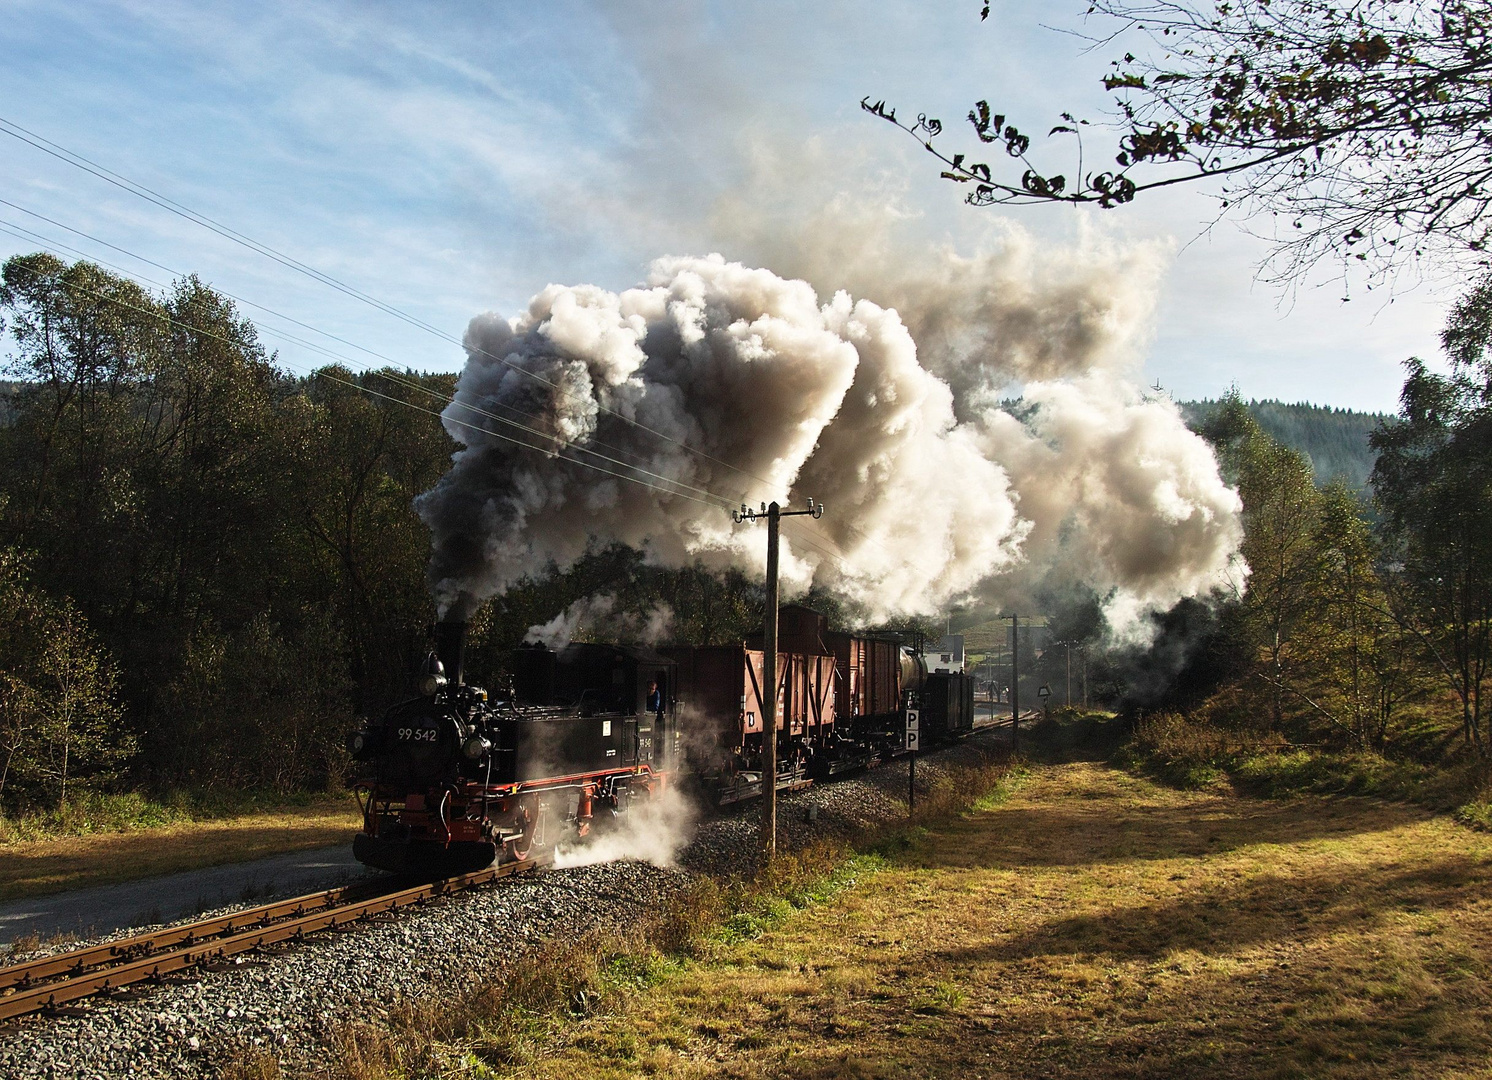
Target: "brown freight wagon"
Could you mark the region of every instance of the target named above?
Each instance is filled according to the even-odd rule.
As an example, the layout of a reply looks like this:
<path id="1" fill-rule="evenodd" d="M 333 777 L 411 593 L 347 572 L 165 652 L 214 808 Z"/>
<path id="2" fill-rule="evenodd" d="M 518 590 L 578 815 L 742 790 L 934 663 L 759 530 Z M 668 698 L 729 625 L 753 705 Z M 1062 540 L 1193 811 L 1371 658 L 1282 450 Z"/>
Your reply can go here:
<path id="1" fill-rule="evenodd" d="M 763 650 L 741 645 L 674 647 L 662 651 L 678 663 L 678 706 L 683 726 L 697 733 L 684 750 L 700 773 L 717 783 L 733 783 L 737 774 L 754 773 L 753 783 L 759 780 L 765 695 Z M 835 722 L 835 684 L 833 656 L 799 652 L 778 652 L 777 682 L 779 786 L 789 786 L 805 779 L 815 751 L 831 738 Z"/>
<path id="2" fill-rule="evenodd" d="M 883 721 L 897 716 L 901 712 L 903 690 L 916 688 L 904 685 L 903 652 L 900 643 L 893 640 L 839 633 L 827 633 L 824 640 L 834 654 L 841 677 L 840 693 L 836 700 L 838 720 L 846 726 L 867 718 Z"/>

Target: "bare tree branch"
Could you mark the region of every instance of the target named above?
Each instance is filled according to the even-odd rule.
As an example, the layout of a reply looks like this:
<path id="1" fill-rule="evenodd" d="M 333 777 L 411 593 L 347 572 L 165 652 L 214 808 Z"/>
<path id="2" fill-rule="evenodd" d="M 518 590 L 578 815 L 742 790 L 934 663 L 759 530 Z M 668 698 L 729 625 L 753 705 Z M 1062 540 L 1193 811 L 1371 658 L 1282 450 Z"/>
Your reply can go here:
<path id="1" fill-rule="evenodd" d="M 911 134 L 941 163 L 941 177 L 969 188 L 965 201 L 978 206 L 1062 203 L 1117 207 L 1160 188 L 1208 181 L 1225 208 L 1282 221 L 1270 272 L 1281 279 L 1291 279 L 1329 254 L 1364 265 L 1379 279 L 1433 254 L 1467 266 L 1487 266 L 1492 202 L 1492 0 L 1235 0 L 1206 5 L 1199 0 L 1095 0 L 1089 12 L 1113 25 L 1093 40 L 1105 48 L 1127 34 L 1147 43 L 1115 60 L 1103 85 L 1115 94 L 1117 111 L 1110 123 L 1092 124 L 1064 112 L 1045 138 L 1072 137 L 1075 171 L 1046 173 L 1032 164 L 1032 137 L 980 99 L 967 115 L 977 141 L 972 151 L 944 151 L 942 122 L 922 114 L 905 122 L 883 101 L 862 100 L 863 109 Z M 1083 127 L 1113 135 L 1113 168 L 1091 171 L 1084 165 Z"/>

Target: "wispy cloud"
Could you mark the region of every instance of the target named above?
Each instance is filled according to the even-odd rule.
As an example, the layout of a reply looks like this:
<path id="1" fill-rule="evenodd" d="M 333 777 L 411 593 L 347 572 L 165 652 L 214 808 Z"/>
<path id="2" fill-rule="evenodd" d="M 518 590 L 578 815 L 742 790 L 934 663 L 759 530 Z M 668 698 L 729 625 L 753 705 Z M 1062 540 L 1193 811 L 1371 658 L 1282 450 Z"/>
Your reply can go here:
<path id="1" fill-rule="evenodd" d="M 811 224 L 818 243 L 850 243 L 858 260 L 948 246 L 971 256 L 1001 242 L 1002 222 L 963 205 L 912 145 L 859 113 L 857 100 L 869 92 L 956 123 L 973 97 L 988 96 L 1035 129 L 1066 107 L 1100 111 L 1102 58 L 1039 26 L 1039 20 L 1080 19 L 1083 8 L 1008 5 L 1003 24 L 980 24 L 969 5 L 697 3 L 499 5 L 355 3 L 335 0 L 276 5 L 145 0 L 97 0 L 64 6 L 17 0 L 0 26 L 0 97 L 14 118 L 459 335 L 471 313 L 490 307 L 511 312 L 548 281 L 628 286 L 659 253 L 716 250 L 812 276 L 829 290 L 838 251 L 802 252 Z M 1186 247 L 1163 295 L 1150 370 L 1183 394 L 1213 393 L 1236 378 L 1246 393 L 1341 398 L 1343 366 L 1355 363 L 1354 404 L 1392 404 L 1403 353 L 1433 351 L 1439 301 L 1412 298 L 1380 313 L 1307 289 L 1288 318 L 1277 317 L 1275 295 L 1250 286 L 1260 244 L 1224 224 L 1212 240 Z M 456 366 L 458 351 L 17 145 L 0 154 L 0 185 L 57 217 L 349 337 L 374 339 L 417 366 Z M 1020 217 L 1026 231 L 1068 245 L 1097 230 L 1117 242 L 1189 241 L 1209 215 L 1206 200 L 1184 194 L 1086 218 L 1050 207 Z"/>

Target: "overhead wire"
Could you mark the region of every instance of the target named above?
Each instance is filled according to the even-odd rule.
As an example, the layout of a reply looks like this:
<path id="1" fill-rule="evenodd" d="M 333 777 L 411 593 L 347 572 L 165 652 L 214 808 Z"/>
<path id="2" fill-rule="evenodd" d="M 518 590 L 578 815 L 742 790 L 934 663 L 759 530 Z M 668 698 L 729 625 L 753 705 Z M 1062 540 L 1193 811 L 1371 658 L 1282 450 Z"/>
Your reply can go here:
<path id="1" fill-rule="evenodd" d="M 9 206 L 38 219 L 179 277 L 185 276 L 175 269 L 0 197 L 0 205 Z M 398 364 L 389 357 L 261 304 L 222 289 L 215 289 L 231 299 L 358 350 L 392 365 Z M 43 243 L 51 243 L 119 271 L 162 288 L 168 287 L 120 266 L 106 262 L 76 248 L 56 241 L 41 234 L 22 228 L 22 230 Z M 383 377 L 449 403 L 452 399 L 416 381 L 406 380 L 392 373 L 385 373 Z M 597 454 L 602 458 L 668 482 L 683 485 L 702 492 L 706 490 L 645 469 L 631 462 L 622 462 Z M 594 453 L 593 446 L 622 454 L 635 452 L 593 438 L 587 445 L 570 444 L 585 452 Z M 542 418 L 506 403 L 496 403 L 500 407 L 540 423 L 546 422 Z M 461 402 L 463 406 L 505 423 L 514 423 L 508 418 L 498 416 L 468 402 Z M 352 365 L 358 362 L 320 347 L 322 354 Z M 296 336 L 281 334 L 285 339 L 309 347 L 316 348 Z M 560 438 L 558 432 L 550 432 L 541 437 Z"/>
<path id="2" fill-rule="evenodd" d="M 509 426 L 526 432 L 542 440 L 552 441 L 559 438 L 557 433 L 545 432 L 492 412 L 470 402 L 457 400 L 414 380 L 405 378 L 393 372 L 385 371 L 376 374 L 390 382 L 436 398 L 446 405 L 455 403 L 470 411 Z M 566 448 L 589 455 L 626 469 L 630 469 L 675 487 L 695 492 L 715 501 L 724 509 L 734 507 L 733 501 L 702 487 L 669 477 L 629 462 L 600 453 L 592 446 L 601 446 L 622 453 L 627 452 L 597 440 L 589 444 L 567 443 Z M 0 219 L 0 228 L 21 239 L 68 251 L 115 270 L 132 279 L 164 289 L 168 286 L 105 260 L 100 260 L 81 250 L 36 232 Z M 356 366 L 357 362 L 330 349 L 273 327 L 260 327 L 263 332 L 300 345 L 331 359 Z M 259 304 L 238 297 L 223 291 L 223 295 L 319 333 L 324 332 Z M 177 272 L 168 267 L 105 241 L 98 241 L 128 256 L 180 276 Z M 81 231 L 53 221 L 40 215 L 33 215 L 89 239 L 96 239 Z M 518 442 L 547 455 L 555 452 L 545 446 Z M 535 420 L 542 419 L 516 408 L 511 411 Z M 16 204 L 0 199 L 0 203 L 20 209 Z"/>
<path id="3" fill-rule="evenodd" d="M 73 234 L 178 277 L 183 276 L 180 272 L 161 263 L 4 198 L 0 198 L 0 203 Z M 393 366 L 397 362 L 385 355 L 256 302 L 224 290 L 216 290 L 236 301 L 367 354 Z M 630 452 L 610 444 L 593 440 L 590 446 L 570 445 L 575 448 L 622 467 L 636 469 L 646 475 L 720 500 L 723 506 L 734 507 L 735 502 L 696 485 L 689 485 L 629 462 L 624 462 L 592 450 L 591 445 L 619 453 Z M 849 557 L 831 536 L 814 532 L 806 526 L 800 526 L 805 532 L 833 545 L 838 551 L 838 555 L 817 544 L 809 544 L 833 559 L 844 574 L 849 572 L 843 560 Z M 383 373 L 384 378 L 449 403 L 452 399 L 416 381 L 403 379 L 391 373 Z M 351 359 L 288 334 L 280 332 L 282 338 L 339 361 L 355 365 Z M 850 522 L 841 522 L 847 530 L 896 557 L 885 545 Z M 463 401 L 463 406 L 495 420 L 522 428 L 526 426 Z M 20 229 L 41 242 L 55 244 L 86 258 L 94 258 L 88 254 L 26 229 Z M 115 264 L 104 263 L 121 272 L 165 289 L 162 283 L 154 282 Z M 509 405 L 500 406 L 542 423 L 541 418 Z M 734 471 L 760 479 L 750 472 L 722 462 Z M 534 433 L 543 438 L 558 438 L 557 433 Z"/>
<path id="4" fill-rule="evenodd" d="M 0 131 L 41 151 L 204 228 L 411 325 L 499 363 L 562 394 L 568 393 L 563 386 L 507 359 L 463 341 L 320 270 L 256 240 L 177 201 L 1 116 Z M 772 482 L 753 472 L 701 450 L 596 401 L 598 409 L 701 458 L 771 487 Z M 286 316 L 277 316 L 387 361 L 386 357 Z M 896 557 L 884 544 L 849 521 L 841 522 L 845 529 Z M 607 446 L 617 452 L 626 452 L 617 447 Z M 241 302 L 266 309 L 247 300 Z M 625 467 L 640 468 L 629 463 Z"/>
<path id="5" fill-rule="evenodd" d="M 338 291 L 402 321 L 475 353 L 493 360 L 562 394 L 568 393 L 563 386 L 507 359 L 470 344 L 408 313 L 293 257 L 264 244 L 157 191 L 61 145 L 6 118 L 0 116 L 0 131 L 56 159 L 88 173 L 120 189 Z M 696 456 L 722 466 L 738 474 L 770 486 L 772 482 L 751 471 L 708 453 L 598 402 L 593 402 L 599 410 Z M 607 461 L 645 473 L 663 481 L 704 493 L 729 507 L 736 503 L 706 489 L 668 478 L 629 462 L 623 462 L 575 444 L 570 445 Z M 391 363 L 388 358 L 357 344 L 250 301 L 234 297 L 239 301 Z M 845 529 L 897 558 L 884 544 L 848 521 L 840 522 Z M 3 203 L 80 235 L 88 235 L 0 198 Z M 89 237 L 97 242 L 172 273 L 168 268 L 104 241 Z M 464 406 L 498 421 L 523 426 L 462 402 Z M 831 537 L 820 534 L 821 539 L 839 546 Z M 422 385 L 415 384 L 421 392 L 435 393 Z M 606 447 L 620 453 L 629 452 L 613 446 Z M 514 409 L 522 415 L 533 416 Z"/>
<path id="6" fill-rule="evenodd" d="M 681 491 L 664 488 L 575 459 L 523 440 L 505 437 L 484 427 L 452 419 L 459 426 L 493 436 L 507 442 L 612 476 L 640 484 L 653 490 L 723 509 L 733 509 L 736 503 L 713 492 L 644 470 L 633 464 L 606 457 L 577 444 L 571 444 L 570 449 L 583 451 L 624 468 L 634 469 L 673 485 L 697 492 L 707 498 L 696 498 Z M 36 243 L 55 254 L 66 251 L 114 270 L 132 280 L 164 289 L 166 285 L 40 233 L 0 219 L 0 230 L 28 243 Z M 804 544 L 827 558 L 846 576 L 855 576 L 846 561 L 849 557 L 833 538 L 811 532 L 795 519 L 789 519 Z M 170 323 L 210 338 L 232 344 L 229 340 L 204 329 L 72 283 L 58 282 L 62 286 Z M 304 368 L 307 374 L 443 419 L 443 413 L 332 375 L 326 371 Z M 351 364 L 356 362 L 326 347 L 274 327 L 259 326 L 260 331 L 272 337 L 294 343 L 333 360 Z M 32 213 L 35 217 L 177 276 L 182 276 L 170 267 L 41 215 Z M 369 372 L 397 385 L 434 396 L 449 405 L 452 399 L 417 382 L 405 379 L 390 372 Z M 544 440 L 552 436 L 463 403 L 477 414 L 523 429 Z M 316 328 L 285 316 L 263 305 L 223 292 L 226 296 L 330 337 Z M 0 203 L 31 213 L 16 204 L 0 198 Z"/>
<path id="7" fill-rule="evenodd" d="M 561 452 L 545 450 L 530 443 L 504 435 L 481 426 L 453 418 L 446 418 L 439 412 L 330 374 L 322 370 L 308 371 L 309 375 L 393 402 L 470 430 L 551 456 L 570 463 L 651 489 L 663 494 L 682 498 L 718 509 L 728 504 L 715 495 L 710 499 L 699 498 L 681 491 L 666 489 L 629 475 L 613 471 L 583 460 L 567 457 Z M 196 334 L 234 346 L 243 344 L 159 311 L 154 311 L 73 283 L 57 282 L 63 287 L 92 297 L 100 301 L 129 309 Z M 16 233 L 6 227 L 6 232 Z"/>
<path id="8" fill-rule="evenodd" d="M 488 428 L 444 416 L 443 412 L 423 407 L 398 397 L 331 374 L 323 369 L 304 368 L 306 374 L 412 409 L 416 411 L 539 453 L 613 477 L 631 482 L 666 495 L 670 495 L 719 509 L 733 509 L 734 502 L 705 489 L 692 487 L 665 477 L 658 477 L 663 481 L 703 493 L 708 498 L 699 498 L 682 491 L 663 488 L 631 476 L 601 467 L 525 441 L 502 435 Z M 38 243 L 55 255 L 59 248 L 113 269 L 133 280 L 161 288 L 167 286 L 48 237 L 0 219 L 0 230 L 29 243 Z M 75 283 L 58 281 L 59 286 L 122 307 L 211 339 L 231 345 L 242 344 L 158 311 L 153 311 Z M 808 546 L 831 560 L 846 577 L 855 576 L 844 560 L 849 557 L 830 536 L 818 537 L 839 550 L 832 550 L 817 541 L 813 533 L 801 532 L 799 538 Z M 331 359 L 352 363 L 349 359 L 325 347 L 274 327 L 260 327 L 261 332 L 298 344 Z M 449 404 L 452 400 L 417 383 L 408 382 L 386 372 L 369 372 L 398 385 L 432 393 Z M 172 273 L 171 269 L 111 244 L 105 245 Z M 479 414 L 511 425 L 515 422 L 473 408 Z M 637 466 L 596 455 L 623 467 L 641 470 Z M 542 432 L 526 429 L 542 438 L 550 438 Z M 795 519 L 787 519 L 794 527 L 803 528 Z M 570 449 L 587 450 L 577 444 L 571 444 Z"/>
<path id="9" fill-rule="evenodd" d="M 471 345 L 430 324 L 240 232 L 5 118 L 0 116 L 0 131 L 57 159 L 246 248 L 420 329 L 502 364 L 561 393 L 566 393 L 565 387 L 502 357 Z M 598 408 L 637 428 L 695 455 L 768 485 L 769 481 L 597 402 Z"/>

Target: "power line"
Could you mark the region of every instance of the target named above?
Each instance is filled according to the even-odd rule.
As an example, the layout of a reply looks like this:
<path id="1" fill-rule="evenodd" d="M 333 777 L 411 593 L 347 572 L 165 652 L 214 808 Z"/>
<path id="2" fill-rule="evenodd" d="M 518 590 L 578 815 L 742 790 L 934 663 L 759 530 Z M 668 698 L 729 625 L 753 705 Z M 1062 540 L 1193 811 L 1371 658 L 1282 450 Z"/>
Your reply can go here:
<path id="1" fill-rule="evenodd" d="M 411 409 L 518 446 L 556 457 L 560 460 L 639 485 L 666 495 L 671 495 L 716 508 L 731 509 L 735 503 L 708 490 L 650 472 L 630 463 L 610 458 L 578 444 L 571 444 L 568 449 L 589 453 L 605 461 L 652 476 L 665 482 L 707 496 L 700 498 L 682 491 L 660 487 L 639 478 L 614 471 L 522 440 L 502 435 L 489 428 L 446 417 L 442 413 L 319 370 L 304 368 L 307 374 Z M 57 281 L 59 286 L 123 307 L 212 339 L 232 345 L 240 344 L 207 330 L 189 324 L 158 311 L 153 311 L 72 283 Z M 20 239 L 62 249 L 112 268 L 129 278 L 162 288 L 167 286 L 102 260 L 96 260 L 78 249 L 0 219 L 0 230 Z M 831 537 L 808 532 L 799 530 L 799 538 L 809 547 L 827 558 L 847 577 L 855 576 L 846 561 L 848 556 Z M 351 364 L 356 362 L 325 347 L 273 327 L 260 328 L 269 335 L 293 342 L 329 358 Z M 409 381 L 387 372 L 365 372 L 377 375 L 392 383 L 435 396 L 447 405 L 455 401 L 416 382 Z M 542 439 L 549 439 L 553 436 L 461 402 L 462 406 L 477 414 L 521 429 Z M 105 245 L 173 273 L 170 268 L 135 255 L 127 250 L 110 244 Z M 815 536 L 839 550 L 832 550 L 816 540 Z M 262 310 L 277 314 L 272 310 L 256 304 Z"/>
<path id="2" fill-rule="evenodd" d="M 633 464 L 608 457 L 578 444 L 570 444 L 570 449 L 588 453 L 605 461 L 652 476 L 664 482 L 696 492 L 707 497 L 702 499 L 655 485 L 556 453 L 561 460 L 589 468 L 607 475 L 629 480 L 665 494 L 677 495 L 705 505 L 717 505 L 725 509 L 733 508 L 734 503 L 711 491 L 651 472 Z M 163 289 L 169 286 L 104 260 L 100 260 L 86 252 L 0 218 L 0 230 L 30 243 L 39 243 L 48 249 L 61 249 L 115 270 L 129 278 Z M 810 548 L 828 559 L 847 577 L 855 576 L 845 560 L 849 557 L 831 537 L 814 534 L 804 526 L 798 530 L 799 539 Z M 73 283 L 58 283 L 62 286 L 166 321 L 220 341 L 229 341 L 220 336 L 157 312 L 152 312 L 113 297 L 108 297 Z M 401 404 L 425 414 L 443 418 L 443 414 L 326 373 L 305 368 L 306 372 L 311 376 L 353 388 L 364 393 Z M 330 359 L 356 365 L 351 359 L 316 343 L 273 327 L 261 327 L 261 331 L 273 337 L 298 344 Z M 378 372 L 378 376 L 392 383 L 435 397 L 447 405 L 455 401 L 417 382 L 405 379 L 389 372 Z M 544 448 L 522 440 L 504 437 L 486 428 L 453 419 L 452 422 L 473 431 L 479 431 L 507 442 L 543 453 L 549 453 Z M 525 431 L 543 440 L 553 436 L 461 402 L 462 406 L 478 414 Z M 97 241 L 115 250 L 178 276 L 177 271 L 105 241 Z M 225 292 L 226 296 L 278 316 L 274 310 Z M 96 239 L 85 233 L 38 215 L 33 215 L 89 239 Z M 0 203 L 20 209 L 16 204 L 0 199 Z M 317 329 L 292 319 L 286 319 L 313 330 Z M 834 550 L 823 545 L 831 544 Z"/>
<path id="3" fill-rule="evenodd" d="M 144 185 L 132 180 L 7 119 L 0 117 L 0 131 L 53 157 L 244 247 L 418 328 L 464 348 L 466 343 L 411 315 L 290 256 L 259 242 Z M 597 402 L 597 407 L 627 423 L 696 455 L 770 486 L 770 481 L 696 448 Z M 561 393 L 567 393 L 562 386 L 506 359 L 472 346 L 473 351 L 538 381 Z"/>
<path id="4" fill-rule="evenodd" d="M 407 407 L 497 439 L 543 453 L 550 453 L 534 445 L 455 418 L 444 418 L 441 413 L 321 371 L 308 371 L 309 374 Z M 59 286 L 129 309 L 211 339 L 235 346 L 241 343 L 184 322 L 162 312 L 153 311 L 84 287 L 75 283 L 56 282 Z M 635 477 L 609 470 L 589 462 L 568 457 L 557 451 L 551 455 L 564 461 L 654 490 L 662 494 L 679 497 L 718 509 L 720 504 L 678 491 L 662 488 Z M 719 496 L 710 495 L 712 499 L 719 500 Z"/>
<path id="5" fill-rule="evenodd" d="M 60 160 L 302 274 L 414 326 L 464 348 L 470 347 L 463 341 L 320 270 L 256 240 L 14 122 L 0 116 L 0 131 Z M 772 481 L 674 438 L 596 401 L 600 410 L 703 459 L 771 487 Z M 471 350 L 541 383 L 563 395 L 569 393 L 563 386 L 505 358 L 472 346 Z M 387 357 L 248 300 L 235 299 L 390 363 Z M 897 558 L 884 544 L 848 521 L 843 523 L 849 531 Z M 45 220 L 51 220 L 5 200 L 0 202 Z M 126 251 L 132 257 L 166 270 L 162 265 Z M 626 462 L 624 467 L 635 468 L 661 479 L 668 479 Z M 628 452 L 618 447 L 597 443 L 620 454 Z M 70 227 L 51 222 L 71 232 L 88 235 Z M 110 243 L 89 237 L 116 250 L 125 251 Z M 533 419 L 540 419 L 516 409 L 512 410 Z"/>
<path id="6" fill-rule="evenodd" d="M 444 404 L 459 404 L 462 408 L 530 434 L 541 440 L 553 440 L 560 437 L 557 433 L 543 431 L 502 416 L 465 401 L 457 401 L 416 381 L 406 379 L 391 372 L 385 372 L 380 375 L 388 381 L 436 398 Z M 646 469 L 641 466 L 600 453 L 593 445 L 615 450 L 619 453 L 629 452 L 605 443 L 594 442 L 590 446 L 571 442 L 566 446 L 573 451 L 587 454 L 620 467 L 632 470 L 674 486 L 698 493 L 716 501 L 723 507 L 728 508 L 734 504 L 730 500 L 704 488 Z M 30 230 L 0 219 L 0 228 L 21 239 L 48 245 L 68 251 L 116 270 L 128 277 L 164 289 L 168 286 L 104 260 L 96 260 L 87 253 Z M 345 362 L 350 365 L 359 366 L 356 361 L 317 344 L 275 328 L 263 328 L 264 332 L 302 346 L 334 360 Z M 274 310 L 225 292 L 226 296 L 337 340 L 342 340 L 299 321 L 282 315 Z M 98 241 L 132 258 L 136 258 L 174 274 L 180 275 L 170 268 L 104 241 Z M 39 215 L 33 215 L 74 233 L 93 239 L 87 234 Z M 546 453 L 551 452 L 544 447 L 525 443 L 520 440 L 509 440 Z M 513 407 L 514 412 L 539 422 L 543 419 Z M 24 210 L 25 209 L 0 198 L 0 203 Z M 489 430 L 484 428 L 473 428 L 473 430 Z M 502 405 L 506 409 L 512 406 Z"/>
<path id="7" fill-rule="evenodd" d="M 0 131 L 167 211 L 418 328 L 466 349 L 466 343 L 419 319 L 289 255 L 279 251 L 14 122 L 0 116 Z M 597 402 L 598 409 L 682 449 L 770 487 L 772 482 L 757 474 L 694 447 Z M 395 361 L 372 350 L 264 306 L 224 292 L 233 299 L 389 363 Z M 1 198 L 1 203 L 175 275 L 171 268 Z M 719 499 L 724 507 L 734 502 L 707 490 L 571 443 L 574 448 L 620 466 Z M 569 393 L 563 386 L 505 358 L 473 346 L 471 350 L 541 383 L 563 395 Z M 462 406 L 496 421 L 523 429 L 542 438 L 557 438 L 557 433 L 545 434 L 462 401 Z M 896 558 L 894 553 L 874 537 L 846 521 L 845 528 Z M 542 423 L 541 418 L 502 403 L 504 408 Z M 282 338 L 315 349 L 311 344 L 282 332 Z M 636 452 L 598 442 L 594 444 L 619 453 Z M 409 385 L 423 393 L 444 397 L 417 383 Z M 315 350 L 350 364 L 354 361 L 322 349 Z"/>
<path id="8" fill-rule="evenodd" d="M 182 273 L 160 263 L 4 199 L 0 199 L 0 203 L 167 272 L 176 277 L 185 277 Z M 388 364 L 398 366 L 393 359 L 256 302 L 219 289 L 224 296 L 378 358 Z M 618 454 L 637 453 L 593 438 L 586 446 L 575 448 L 628 468 L 633 468 L 646 475 L 721 499 L 724 505 L 731 505 L 730 501 L 695 485 L 689 485 L 629 462 L 622 462 L 598 453 L 593 447 L 611 450 Z M 12 224 L 12 228 L 18 229 L 43 244 L 52 244 L 162 289 L 170 287 L 122 267 L 100 260 L 76 248 Z M 280 335 L 283 339 L 299 344 L 332 358 L 356 366 L 358 362 L 281 331 Z M 417 382 L 404 380 L 390 373 L 384 377 L 448 403 L 453 399 Z M 462 406 L 493 419 L 522 428 L 526 426 L 463 401 Z M 545 419 L 505 403 L 497 403 L 497 407 L 504 408 L 538 423 L 545 423 Z M 527 429 L 542 438 L 560 438 L 558 432 L 542 433 Z"/>

